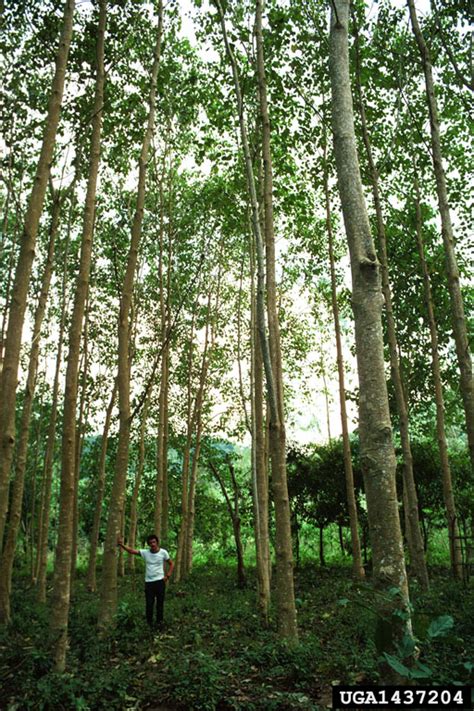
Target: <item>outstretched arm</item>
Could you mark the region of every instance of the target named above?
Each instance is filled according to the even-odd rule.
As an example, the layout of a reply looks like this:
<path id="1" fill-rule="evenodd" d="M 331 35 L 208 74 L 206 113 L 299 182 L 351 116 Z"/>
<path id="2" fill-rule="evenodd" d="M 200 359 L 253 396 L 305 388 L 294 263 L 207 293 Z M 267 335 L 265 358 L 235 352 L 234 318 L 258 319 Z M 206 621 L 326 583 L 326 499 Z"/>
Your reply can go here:
<path id="1" fill-rule="evenodd" d="M 168 581 L 171 576 L 174 566 L 173 560 L 169 559 L 165 562 L 169 565 L 168 566 L 167 572 L 165 576 L 165 581 Z"/>
<path id="2" fill-rule="evenodd" d="M 134 555 L 140 555 L 140 554 L 139 550 L 137 550 L 126 545 L 125 545 L 121 539 L 117 539 L 117 545 L 128 553 Z"/>

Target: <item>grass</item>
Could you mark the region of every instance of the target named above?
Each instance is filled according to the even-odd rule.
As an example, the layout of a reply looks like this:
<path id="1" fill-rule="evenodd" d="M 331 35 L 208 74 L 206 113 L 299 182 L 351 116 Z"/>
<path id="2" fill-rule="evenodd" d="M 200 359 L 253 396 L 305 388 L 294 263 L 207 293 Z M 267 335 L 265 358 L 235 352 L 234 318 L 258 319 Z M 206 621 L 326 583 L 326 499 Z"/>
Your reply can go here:
<path id="1" fill-rule="evenodd" d="M 236 588 L 234 568 L 221 564 L 198 566 L 184 584 L 168 588 L 165 610 L 167 625 L 164 633 L 154 637 L 149 633 L 144 620 L 144 600 L 141 570 L 120 580 L 120 599 L 115 628 L 105 640 L 96 638 L 97 596 L 86 591 L 82 576 L 77 578 L 70 620 L 70 644 L 67 674 L 53 674 L 47 643 L 48 611 L 35 602 L 34 592 L 22 578 L 17 581 L 13 602 L 13 625 L 0 634 L 1 653 L 0 682 L 3 688 L 0 707 L 9 711 L 94 709 L 215 710 L 325 709 L 329 703 L 332 683 L 361 684 L 378 682 L 377 657 L 373 641 L 375 624 L 371 586 L 352 584 L 345 566 L 320 567 L 307 562 L 296 572 L 295 587 L 300 639 L 294 647 L 278 641 L 275 628 L 263 629 L 256 613 L 252 574 L 246 590 Z M 433 584 L 429 593 L 422 595 L 413 590 L 415 631 L 421 642 L 422 660 L 433 672 L 429 683 L 473 681 L 469 665 L 474 661 L 474 587 L 458 587 L 443 568 L 432 572 Z M 434 645 L 422 644 L 429 620 L 448 613 L 454 617 L 454 628 Z M 342 607 L 341 597 L 351 601 Z"/>

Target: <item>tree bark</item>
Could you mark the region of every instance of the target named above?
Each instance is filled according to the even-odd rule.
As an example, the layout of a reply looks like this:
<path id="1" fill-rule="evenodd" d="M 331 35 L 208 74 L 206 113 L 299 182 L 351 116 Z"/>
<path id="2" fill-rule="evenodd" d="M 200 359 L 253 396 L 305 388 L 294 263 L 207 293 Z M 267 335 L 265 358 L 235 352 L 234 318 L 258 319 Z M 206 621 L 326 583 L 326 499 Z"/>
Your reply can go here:
<path id="1" fill-rule="evenodd" d="M 119 438 L 114 480 L 111 495 L 104 548 L 102 583 L 99 616 L 99 626 L 103 631 L 110 626 L 117 607 L 117 541 L 121 533 L 122 514 L 124 506 L 131 420 L 130 399 L 130 365 L 129 350 L 130 328 L 130 312 L 137 260 L 142 231 L 146 185 L 146 179 L 149 151 L 154 130 L 158 71 L 160 64 L 163 18 L 163 4 L 160 0 L 158 11 L 158 25 L 151 79 L 148 120 L 144 135 L 139 163 L 139 174 L 135 214 L 132 227 L 131 240 L 122 289 L 118 331 L 119 352 L 118 357 L 119 430 Z"/>
<path id="2" fill-rule="evenodd" d="M 265 449 L 265 427 L 263 409 L 264 398 L 263 383 L 263 370 L 261 350 L 256 325 L 256 304 L 254 278 L 253 244 L 251 250 L 251 346 L 252 358 L 251 369 L 252 391 L 252 434 L 252 474 L 256 547 L 258 607 L 263 625 L 267 626 L 269 622 L 271 566 L 270 546 L 268 524 L 268 470 Z"/>
<path id="3" fill-rule="evenodd" d="M 161 367 L 161 375 L 158 408 L 158 424 L 156 466 L 157 473 L 156 480 L 154 523 L 154 531 L 161 541 L 163 517 L 163 501 L 165 497 L 164 489 L 167 484 L 167 472 L 168 454 L 165 448 L 167 414 L 165 408 L 169 382 L 169 347 L 168 336 L 169 320 L 168 316 L 169 290 L 165 301 L 165 291 L 163 273 L 164 236 L 164 209 L 162 187 L 160 183 L 160 248 L 158 274 L 159 274 L 161 327 L 161 341 L 163 345 Z M 168 262 L 168 274 L 170 267 Z"/>
<path id="4" fill-rule="evenodd" d="M 97 552 L 104 494 L 106 475 L 106 459 L 108 444 L 108 435 L 112 419 L 112 415 L 116 399 L 119 379 L 115 378 L 110 400 L 106 412 L 106 416 L 102 435 L 100 456 L 99 458 L 96 487 L 96 498 L 92 530 L 91 532 L 88 565 L 86 579 L 87 589 L 92 592 L 96 592 L 96 568 Z"/>
<path id="5" fill-rule="evenodd" d="M 70 585 L 73 527 L 72 512 L 74 504 L 75 479 L 76 431 L 76 413 L 81 336 L 89 281 L 94 224 L 96 189 L 100 157 L 100 149 L 104 88 L 104 39 L 106 23 L 106 0 L 100 0 L 100 10 L 97 34 L 96 80 L 88 179 L 84 210 L 80 262 L 72 317 L 69 332 L 69 348 L 64 400 L 59 521 L 53 584 L 53 602 L 50 627 L 55 672 L 63 672 L 65 668 L 70 600 Z"/>
<path id="6" fill-rule="evenodd" d="M 236 549 L 237 563 L 237 583 L 239 588 L 244 588 L 246 585 L 246 578 L 242 542 L 241 537 L 240 514 L 239 510 L 240 506 L 240 492 L 238 487 L 232 462 L 228 462 L 229 470 L 231 477 L 233 496 L 233 504 L 228 493 L 222 476 L 219 471 L 218 467 L 211 461 L 209 461 L 210 468 L 218 482 L 224 497 L 228 511 L 231 518 Z"/>
<path id="7" fill-rule="evenodd" d="M 331 280 L 331 300 L 336 346 L 336 355 L 338 374 L 339 397 L 343 448 L 346 494 L 351 535 L 352 557 L 352 571 L 354 579 L 363 579 L 365 575 L 361 553 L 359 533 L 357 507 L 355 494 L 351 450 L 347 418 L 344 366 L 339 313 L 334 253 L 334 243 L 331 219 L 331 210 L 328 179 L 328 166 L 326 158 L 326 139 L 324 145 L 324 185 L 326 216 L 326 226 L 328 237 L 329 257 Z"/>
<path id="8" fill-rule="evenodd" d="M 449 540 L 451 565 L 453 574 L 459 581 L 463 578 L 462 555 L 456 507 L 454 498 L 445 427 L 444 402 L 439 354 L 437 327 L 431 289 L 430 277 L 424 251 L 423 228 L 419 187 L 417 178 L 415 173 L 414 189 L 415 193 L 416 225 L 416 234 L 419 258 L 422 271 L 427 320 L 429 326 L 432 364 L 432 371 L 436 408 L 436 428 L 441 467 L 443 495 L 446 511 Z"/>
<path id="9" fill-rule="evenodd" d="M 288 493 L 286 466 L 286 437 L 284 415 L 283 379 L 275 273 L 275 243 L 273 213 L 273 175 L 269 116 L 262 28 L 262 0 L 256 0 L 256 13 L 255 28 L 257 55 L 258 90 L 262 128 L 262 148 L 264 175 L 264 213 L 266 268 L 266 282 L 268 325 L 271 366 L 267 371 L 273 375 L 272 379 L 267 378 L 267 390 L 270 394 L 270 454 L 272 477 L 272 488 L 275 513 L 276 557 L 276 578 L 278 618 L 278 626 L 281 637 L 296 640 L 298 636 L 294 592 L 292 547 L 291 540 L 291 518 Z"/>
<path id="10" fill-rule="evenodd" d="M 182 474 L 181 507 L 181 519 L 178 537 L 174 577 L 176 582 L 179 582 L 184 574 L 184 560 L 186 533 L 186 529 L 188 518 L 188 499 L 190 455 L 191 451 L 193 426 L 192 394 L 192 373 L 193 367 L 194 313 L 193 313 L 190 332 L 189 351 L 188 358 L 187 409 L 186 440 L 183 453 Z"/>
<path id="11" fill-rule="evenodd" d="M 204 346 L 198 386 L 193 409 L 192 422 L 192 430 L 195 430 L 194 450 L 191 462 L 191 468 L 189 482 L 187 509 L 187 518 L 185 526 L 183 562 L 182 571 L 185 576 L 189 574 L 192 566 L 192 548 L 194 528 L 195 508 L 195 498 L 203 425 L 202 412 L 209 361 L 209 355 L 208 357 L 211 323 L 211 302 L 212 292 L 209 290 L 207 305 L 207 317 L 204 341 Z"/>
<path id="12" fill-rule="evenodd" d="M 71 587 L 73 584 L 76 571 L 78 548 L 79 522 L 79 493 L 80 465 L 82 449 L 85 436 L 88 410 L 87 397 L 87 383 L 89 364 L 88 339 L 89 305 L 89 299 L 87 298 L 86 305 L 83 341 L 83 362 L 81 372 L 81 379 L 80 386 L 81 390 L 79 412 L 76 429 L 74 481 L 73 531 L 72 538 L 71 567 Z"/>
<path id="13" fill-rule="evenodd" d="M 354 23 L 356 38 L 356 83 L 362 132 L 368 163 L 375 210 L 383 293 L 385 302 L 387 335 L 390 357 L 391 375 L 395 393 L 395 398 L 399 419 L 400 436 L 403 456 L 403 475 L 406 498 L 407 529 L 406 533 L 413 573 L 423 590 L 429 589 L 429 580 L 424 551 L 419 518 L 419 507 L 413 468 L 413 461 L 409 430 L 409 417 L 398 353 L 399 349 L 392 303 L 392 298 L 388 267 L 387 241 L 380 194 L 378 173 L 373 156 L 367 124 L 360 75 L 359 39 L 356 22 Z"/>
<path id="14" fill-rule="evenodd" d="M 393 650 L 396 642 L 406 632 L 411 633 L 409 598 L 395 481 L 396 461 L 392 437 L 387 388 L 385 377 L 381 312 L 383 300 L 380 281 L 380 266 L 377 261 L 364 199 L 356 146 L 349 68 L 348 35 L 349 0 L 334 0 L 331 15 L 330 48 L 330 73 L 332 93 L 332 118 L 338 183 L 351 262 L 356 347 L 360 389 L 359 402 L 359 432 L 361 448 L 361 461 L 364 478 L 374 566 L 374 580 L 377 586 L 385 590 L 395 587 L 400 593 L 387 602 L 381 597 L 379 611 L 385 621 L 384 644 L 386 651 Z"/>
<path id="15" fill-rule="evenodd" d="M 43 274 L 41 291 L 35 314 L 31 349 L 19 434 L 15 473 L 12 489 L 12 499 L 10 507 L 8 528 L 5 545 L 2 552 L 0 566 L 2 573 L 0 580 L 0 622 L 10 623 L 10 599 L 12 572 L 22 507 L 28 443 L 29 438 L 31 417 L 36 385 L 39 357 L 41 332 L 49 293 L 54 264 L 54 253 L 58 230 L 61 201 L 60 193 L 53 192 L 52 214 L 49 235 L 49 243 L 45 266 Z"/>
<path id="16" fill-rule="evenodd" d="M 50 505 L 52 485 L 53 465 L 56 436 L 57 415 L 59 395 L 59 384 L 66 317 L 66 296 L 69 252 L 73 214 L 75 205 L 74 194 L 72 192 L 67 230 L 64 249 L 63 272 L 61 291 L 61 312 L 58 339 L 58 344 L 53 385 L 51 410 L 46 439 L 46 449 L 44 461 L 41 491 L 39 520 L 38 527 L 38 540 L 35 570 L 35 577 L 37 588 L 37 598 L 40 603 L 46 602 L 46 587 L 48 544 L 48 537 L 50 514 Z"/>
<path id="17" fill-rule="evenodd" d="M 137 518 L 138 500 L 141 482 L 144 468 L 145 458 L 145 444 L 146 426 L 151 393 L 151 388 L 145 401 L 142 412 L 142 417 L 140 425 L 139 440 L 139 456 L 130 506 L 130 515 L 128 545 L 133 548 L 136 548 L 137 528 Z M 128 566 L 131 571 L 135 570 L 135 556 L 132 555 L 128 557 Z M 160 536 L 159 529 L 154 528 L 156 535 Z"/>
<path id="18" fill-rule="evenodd" d="M 460 284 L 460 278 L 455 251 L 455 245 L 449 205 L 445 174 L 442 157 L 440 127 L 430 54 L 419 25 L 415 7 L 414 0 L 407 0 L 413 32 L 421 55 L 426 87 L 426 94 L 430 119 L 432 155 L 445 255 L 445 260 L 451 308 L 451 318 L 457 357 L 460 373 L 460 389 L 465 412 L 466 426 L 472 471 L 474 472 L 474 385 L 471 356 L 467 331 L 463 300 Z"/>
<path id="19" fill-rule="evenodd" d="M 41 151 L 25 218 L 11 302 L 0 387 L 0 547 L 3 540 L 4 528 L 8 505 L 9 479 L 15 440 L 15 415 L 16 393 L 21 342 L 27 299 L 39 222 L 41 216 L 54 149 L 65 80 L 66 68 L 73 28 L 74 0 L 66 0 L 56 61 L 56 66 L 44 129 Z"/>

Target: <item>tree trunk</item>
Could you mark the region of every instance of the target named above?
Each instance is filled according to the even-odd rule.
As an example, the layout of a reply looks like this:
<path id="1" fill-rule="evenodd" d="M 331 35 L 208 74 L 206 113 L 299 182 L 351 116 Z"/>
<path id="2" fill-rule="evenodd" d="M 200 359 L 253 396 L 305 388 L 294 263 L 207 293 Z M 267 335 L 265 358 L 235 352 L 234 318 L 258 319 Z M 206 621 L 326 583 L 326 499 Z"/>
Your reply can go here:
<path id="1" fill-rule="evenodd" d="M 79 495 L 80 463 L 83 444 L 85 435 L 88 409 L 87 402 L 87 388 L 88 366 L 89 361 L 88 354 L 88 332 L 89 310 L 89 301 L 87 298 L 85 316 L 85 321 L 83 341 L 83 363 L 81 371 L 81 381 L 80 385 L 81 389 L 79 412 L 76 429 L 75 458 L 74 485 L 73 531 L 72 538 L 71 567 L 71 580 L 70 585 L 72 586 L 74 581 L 76 570 L 78 550 L 79 520 Z"/>
<path id="2" fill-rule="evenodd" d="M 128 466 L 128 452 L 131 422 L 130 399 L 130 367 L 129 350 L 130 328 L 130 312 L 139 245 L 141 238 L 146 187 L 146 177 L 150 146 L 154 129 L 157 79 L 160 62 L 163 16 L 163 6 L 160 0 L 159 5 L 158 27 L 151 78 L 148 120 L 139 161 L 139 174 L 135 214 L 132 229 L 130 246 L 122 289 L 118 331 L 119 352 L 118 357 L 119 429 L 119 438 L 114 480 L 111 495 L 104 548 L 102 584 L 99 617 L 99 626 L 103 631 L 109 626 L 115 614 L 117 605 L 117 540 L 120 535 Z"/>
<path id="3" fill-rule="evenodd" d="M 86 579 L 87 589 L 92 592 L 96 592 L 96 566 L 97 552 L 101 519 L 106 476 L 106 459 L 108 444 L 108 435 L 112 419 L 112 415 L 116 399 L 119 379 L 115 378 L 113 388 L 108 406 L 102 435 L 100 456 L 99 458 L 96 487 L 96 498 L 92 530 L 91 533 L 88 565 Z"/>
<path id="4" fill-rule="evenodd" d="M 264 395 L 263 388 L 263 370 L 261 350 L 256 325 L 256 304 L 254 282 L 254 267 L 252 258 L 251 271 L 251 344 L 252 360 L 251 369 L 252 391 L 252 473 L 257 569 L 257 584 L 258 606 L 263 624 L 267 626 L 269 622 L 271 563 L 268 523 L 268 469 L 266 461 L 265 444 L 265 428 L 263 410 Z"/>
<path id="5" fill-rule="evenodd" d="M 271 354 L 266 332 L 265 313 L 265 265 L 264 246 L 259 221 L 259 213 L 254 174 L 243 110 L 243 104 L 236 61 L 228 40 L 223 12 L 220 0 L 215 0 L 219 13 L 226 50 L 232 69 L 250 202 L 252 213 L 252 225 L 256 246 L 258 270 L 257 305 L 257 327 L 262 350 L 270 412 L 270 446 L 272 461 L 272 481 L 276 521 L 276 536 L 277 612 L 280 637 L 297 641 L 296 610 L 294 592 L 290 515 L 286 478 L 285 430 L 281 413 L 282 401 L 281 394 L 282 378 L 278 367 L 279 339 L 274 282 L 274 263 L 271 258 L 273 245 L 270 238 L 265 241 L 270 260 L 267 276 L 267 296 L 270 337 L 272 344 Z M 271 226 L 271 158 L 270 154 L 268 112 L 265 118 L 262 114 L 262 123 L 266 124 L 264 144 L 264 158 L 266 170 L 265 191 L 268 202 L 265 218 L 269 231 Z M 259 83 L 261 102 L 261 114 L 265 113 L 266 97 L 261 34 L 261 7 L 257 6 L 260 29 L 256 28 L 257 44 L 259 51 Z"/>
<path id="6" fill-rule="evenodd" d="M 72 513 L 74 505 L 76 437 L 76 411 L 81 337 L 89 280 L 94 222 L 96 188 L 99 164 L 104 90 L 104 39 L 106 23 L 106 0 L 100 0 L 100 12 L 97 30 L 97 54 L 96 81 L 88 180 L 84 211 L 80 261 L 73 311 L 69 332 L 69 350 L 65 386 L 61 464 L 61 478 L 58 535 L 54 572 L 52 613 L 50 620 L 50 629 L 53 647 L 54 668 L 58 672 L 64 671 L 66 662 L 68 619 L 70 603 L 70 579 L 73 527 Z"/>
<path id="7" fill-rule="evenodd" d="M 412 27 L 421 56 L 426 86 L 426 94 L 430 117 L 431 139 L 432 154 L 442 231 L 449 294 L 450 296 L 452 325 L 460 374 L 460 387 L 465 413 L 468 444 L 470 453 L 471 467 L 474 474 L 474 385 L 471 356 L 469 346 L 459 272 L 456 259 L 454 238 L 449 206 L 445 173 L 443 165 L 441 148 L 440 127 L 430 54 L 419 25 L 415 7 L 414 0 L 407 0 L 409 9 Z"/>
<path id="8" fill-rule="evenodd" d="M 441 467 L 443 495 L 446 511 L 450 549 L 450 557 L 453 574 L 458 580 L 462 580 L 462 556 L 452 482 L 445 427 L 444 402 L 439 354 L 437 327 L 432 296 L 429 272 L 425 258 L 424 247 L 421 208 L 418 181 L 415 174 L 416 229 L 417 244 L 421 269 L 423 277 L 425 303 L 430 336 L 432 364 L 432 374 L 434 387 L 436 408 L 436 428 Z"/>
<path id="9" fill-rule="evenodd" d="M 162 357 L 161 366 L 161 375 L 158 408 L 158 425 L 157 444 L 156 465 L 157 469 L 154 520 L 154 531 L 161 541 L 162 531 L 164 488 L 167 471 L 167 450 L 165 446 L 166 413 L 165 408 L 167 398 L 168 386 L 169 353 L 168 332 L 168 318 L 169 290 L 167 294 L 168 298 L 165 302 L 165 295 L 163 274 L 164 232 L 164 210 L 162 188 L 160 183 L 160 248 L 158 272 L 159 276 L 160 300 Z"/>
<path id="10" fill-rule="evenodd" d="M 319 556 L 320 564 L 323 568 L 325 566 L 324 549 L 324 526 L 320 525 L 319 528 Z"/>
<path id="11" fill-rule="evenodd" d="M 331 298 L 336 347 L 336 356 L 338 372 L 338 380 L 344 463 L 346 495 L 351 534 L 352 558 L 352 574 L 355 579 L 364 579 L 365 573 L 362 562 L 359 533 L 357 507 L 355 494 L 351 450 L 347 419 L 345 381 L 343 356 L 339 313 L 334 253 L 334 243 L 331 219 L 331 210 L 328 179 L 328 166 L 326 158 L 326 140 L 324 140 L 324 186 L 326 213 L 326 226 L 328 237 L 329 256 L 331 280 Z"/>
<path id="12" fill-rule="evenodd" d="M 235 472 L 231 461 L 228 462 L 229 471 L 231 475 L 231 479 L 234 498 L 233 504 L 228 493 L 222 476 L 217 466 L 211 461 L 209 461 L 210 468 L 218 482 L 225 499 L 227 508 L 231 518 L 235 543 L 237 560 L 237 583 L 239 588 L 244 588 L 246 585 L 246 578 L 244 562 L 243 549 L 240 530 L 240 515 L 239 511 L 240 493 L 235 476 Z"/>
<path id="13" fill-rule="evenodd" d="M 39 223 L 42 211 L 53 154 L 62 100 L 67 62 L 73 27 L 73 19 L 75 4 L 74 0 L 66 0 L 55 70 L 40 155 L 26 213 L 11 302 L 0 387 L 0 547 L 3 540 L 4 528 L 8 505 L 9 479 L 15 440 L 15 416 L 16 394 L 22 333 L 32 266 Z"/>
<path id="14" fill-rule="evenodd" d="M 144 468 L 145 456 L 145 445 L 146 425 L 150 400 L 151 394 L 151 388 L 148 396 L 147 396 L 143 407 L 142 418 L 140 425 L 139 442 L 139 455 L 130 508 L 130 519 L 129 526 L 128 545 L 133 548 L 136 548 L 137 530 L 137 513 L 139 492 Z M 131 571 L 135 571 L 135 556 L 131 554 L 128 558 L 128 566 Z M 159 536 L 159 530 L 155 528 L 155 533 Z"/>
<path id="15" fill-rule="evenodd" d="M 59 393 L 59 384 L 66 317 L 66 296 L 69 250 L 72 227 L 72 221 L 75 204 L 74 193 L 72 193 L 64 251 L 62 284 L 61 291 L 61 311 L 58 340 L 58 344 L 53 385 L 51 411 L 46 440 L 46 450 L 44 460 L 38 530 L 38 541 L 35 574 L 37 589 L 37 598 L 40 603 L 46 602 L 46 586 L 48 547 L 48 538 L 49 526 L 54 454 L 56 438 L 56 428 Z"/>
<path id="16" fill-rule="evenodd" d="M 397 641 L 406 632 L 411 633 L 408 589 L 396 490 L 396 460 L 392 437 L 387 388 L 385 376 L 381 314 L 383 299 L 381 291 L 380 275 L 363 194 L 356 144 L 349 71 L 348 28 L 349 0 L 334 0 L 331 15 L 330 50 L 330 71 L 332 94 L 332 119 L 338 184 L 351 260 L 356 347 L 360 389 L 359 404 L 359 432 L 361 448 L 361 461 L 364 478 L 374 566 L 374 579 L 377 586 L 386 591 L 394 587 L 401 592 L 390 600 L 380 599 L 379 613 L 384 620 L 383 649 L 393 652 Z"/>
<path id="17" fill-rule="evenodd" d="M 386 310 L 386 321 L 392 380 L 394 386 L 396 405 L 399 418 L 400 436 L 403 455 L 403 468 L 404 490 L 406 496 L 407 538 L 413 572 L 423 590 L 429 589 L 429 580 L 420 528 L 418 499 L 413 469 L 413 461 L 409 431 L 409 418 L 398 354 L 399 350 L 396 330 L 388 268 L 387 241 L 379 187 L 379 176 L 373 157 L 367 124 L 360 77 L 360 64 L 357 26 L 354 22 L 356 34 L 356 82 L 363 139 L 367 155 L 375 210 L 383 292 Z"/>
<path id="18" fill-rule="evenodd" d="M 291 518 L 287 484 L 286 461 L 286 437 L 284 415 L 283 379 L 275 275 L 275 242 L 273 216 L 273 175 L 270 139 L 270 123 L 268 107 L 262 28 L 262 0 L 256 0 L 256 12 L 255 29 L 257 53 L 258 90 L 262 125 L 262 147 L 264 174 L 264 212 L 268 327 L 271 365 L 268 369 L 267 384 L 270 407 L 270 452 L 272 476 L 272 488 L 275 513 L 276 553 L 276 574 L 278 625 L 281 637 L 296 640 L 298 636 L 294 592 L 292 548 L 291 541 Z"/>
<path id="19" fill-rule="evenodd" d="M 183 573 L 188 576 L 192 566 L 192 548 L 194 528 L 195 508 L 195 498 L 203 425 L 202 413 L 209 360 L 208 354 L 210 337 L 209 334 L 211 327 L 211 300 L 212 294 L 209 290 L 207 305 L 207 315 L 202 361 L 197 392 L 194 405 L 192 419 L 192 429 L 196 431 L 195 437 L 194 450 L 192 459 L 188 494 L 187 513 L 186 532 L 185 530 Z M 216 297 L 216 311 L 219 296 Z"/>
<path id="20" fill-rule="evenodd" d="M 1 557 L 0 567 L 2 571 L 2 575 L 0 579 L 0 622 L 10 623 L 10 598 L 12 573 L 17 539 L 21 516 L 28 444 L 32 409 L 35 391 L 39 357 L 41 331 L 47 303 L 53 270 L 54 253 L 58 230 L 61 201 L 60 193 L 53 191 L 52 217 L 50 226 L 48 251 L 43 275 L 41 291 L 35 315 L 31 348 L 25 394 L 19 432 L 19 439 L 16 460 L 15 476 L 12 489 L 12 498 L 9 514 L 9 522 L 5 545 Z"/>
<path id="21" fill-rule="evenodd" d="M 192 390 L 193 350 L 194 328 L 194 312 L 193 314 L 190 333 L 188 363 L 187 406 L 186 440 L 183 454 L 182 475 L 181 510 L 181 519 L 178 537 L 174 580 L 179 583 L 184 573 L 184 560 L 186 533 L 186 529 L 188 518 L 188 498 L 190 457 L 192 441 L 193 423 L 192 398 L 191 396 Z"/>

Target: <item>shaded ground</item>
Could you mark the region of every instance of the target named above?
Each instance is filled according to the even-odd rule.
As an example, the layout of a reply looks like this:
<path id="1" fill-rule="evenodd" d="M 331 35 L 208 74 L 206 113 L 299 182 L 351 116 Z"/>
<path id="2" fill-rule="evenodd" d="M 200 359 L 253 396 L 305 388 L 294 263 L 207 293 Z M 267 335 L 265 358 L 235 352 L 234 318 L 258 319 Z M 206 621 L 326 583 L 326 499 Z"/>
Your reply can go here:
<path id="1" fill-rule="evenodd" d="M 377 683 L 377 654 L 373 641 L 375 622 L 373 594 L 368 585 L 356 586 L 349 580 L 349 568 L 305 566 L 296 572 L 296 589 L 301 643 L 292 648 L 278 641 L 275 629 L 262 630 L 255 609 L 255 596 L 251 583 L 245 591 L 236 588 L 234 568 L 208 565 L 195 570 L 185 585 L 169 587 L 166 604 L 167 629 L 158 635 L 150 635 L 144 622 L 142 570 L 121 580 L 117 626 L 104 641 L 96 636 L 97 597 L 85 591 L 82 578 L 78 577 L 70 624 L 71 641 L 67 675 L 52 674 L 47 644 L 47 610 L 34 603 L 34 591 L 26 586 L 15 591 L 13 624 L 8 632 L 1 632 L 0 708 L 14 711 L 25 709 L 78 709 L 148 709 L 156 711 L 191 709 L 223 710 L 324 709 L 330 704 L 332 683 L 362 684 Z M 445 571 L 434 572 L 432 591 L 423 597 L 414 590 L 415 630 L 421 641 L 421 659 L 432 674 L 425 683 L 473 682 L 472 667 L 474 660 L 474 585 L 462 588 L 452 582 Z M 447 635 L 429 644 L 422 643 L 429 623 L 439 615 L 453 615 L 454 625 Z"/>

